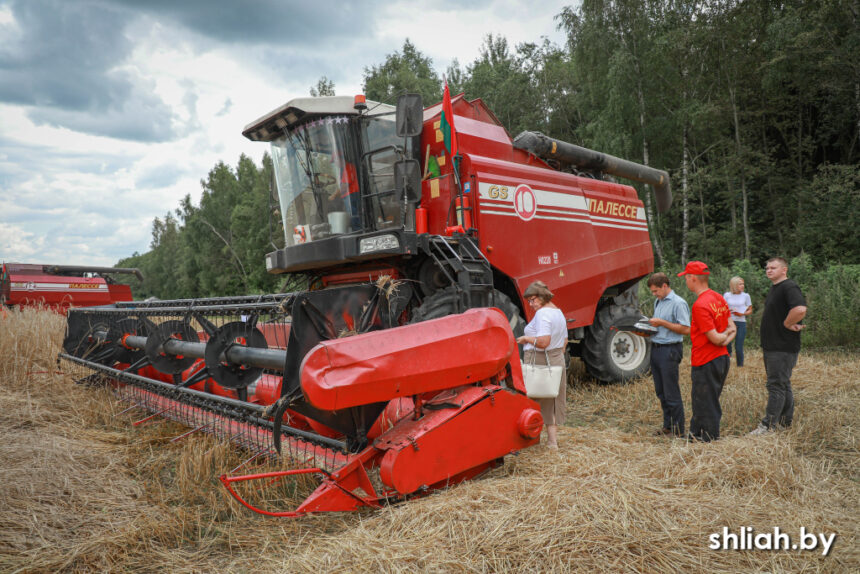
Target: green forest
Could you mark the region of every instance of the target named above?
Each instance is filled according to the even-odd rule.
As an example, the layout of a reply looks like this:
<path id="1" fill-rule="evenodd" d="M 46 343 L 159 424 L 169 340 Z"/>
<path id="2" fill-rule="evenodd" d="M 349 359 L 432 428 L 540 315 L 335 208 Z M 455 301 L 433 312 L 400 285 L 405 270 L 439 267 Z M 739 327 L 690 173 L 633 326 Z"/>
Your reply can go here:
<path id="1" fill-rule="evenodd" d="M 859 218 L 853 210 L 860 197 L 860 0 L 785 1 L 584 0 L 579 7 L 569 7 L 551 17 L 567 39 L 563 46 L 542 39 L 513 46 L 503 37 L 489 33 L 476 60 L 439 69 L 408 40 L 382 62 L 365 66 L 363 88 L 368 99 L 392 103 L 404 91 L 421 93 L 427 106 L 440 101 L 445 76 L 452 93 L 485 100 L 513 137 L 525 129 L 669 171 L 675 199 L 670 212 L 657 214 L 651 189 L 636 185 L 648 213 L 657 268 L 672 270 L 695 258 L 726 270 L 740 267 L 759 274 L 763 261 L 772 255 L 801 259 L 811 273 L 844 272 L 856 282 L 860 261 Z M 270 207 L 271 160 L 266 155 L 260 165 L 242 155 L 235 167 L 219 161 L 201 181 L 202 194 L 196 204 L 190 192 L 177 207 L 153 221 L 150 251 L 121 260 L 117 266 L 141 268 L 146 280 L 133 288 L 137 297 L 179 298 L 270 292 L 285 288 L 285 277 L 267 275 L 263 255 L 284 241 Z M 337 87 L 325 74 L 308 92 L 313 96 L 335 95 Z"/>

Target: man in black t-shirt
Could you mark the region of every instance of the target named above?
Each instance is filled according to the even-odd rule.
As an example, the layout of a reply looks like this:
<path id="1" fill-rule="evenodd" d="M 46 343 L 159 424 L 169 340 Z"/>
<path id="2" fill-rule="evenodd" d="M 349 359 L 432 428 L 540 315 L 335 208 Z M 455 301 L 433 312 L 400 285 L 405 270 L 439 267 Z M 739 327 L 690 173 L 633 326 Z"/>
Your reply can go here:
<path id="1" fill-rule="evenodd" d="M 801 323 L 807 312 L 806 301 L 797 283 L 787 278 L 788 264 L 783 258 L 775 257 L 767 261 L 765 269 L 766 274 L 772 285 L 765 302 L 760 331 L 763 354 L 767 378 L 768 399 L 765 416 L 756 429 L 749 434 L 764 434 L 773 430 L 778 426 L 787 427 L 791 425 L 794 411 L 794 402 L 790 379 L 792 371 L 796 363 L 801 344 L 800 331 L 805 327 Z"/>

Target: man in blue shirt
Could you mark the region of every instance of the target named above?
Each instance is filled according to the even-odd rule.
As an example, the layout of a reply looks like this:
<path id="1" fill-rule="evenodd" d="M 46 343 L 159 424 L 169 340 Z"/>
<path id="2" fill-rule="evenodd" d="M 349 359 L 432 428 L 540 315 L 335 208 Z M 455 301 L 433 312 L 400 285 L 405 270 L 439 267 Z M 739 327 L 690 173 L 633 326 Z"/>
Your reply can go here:
<path id="1" fill-rule="evenodd" d="M 652 294 L 657 298 L 654 310 L 654 317 L 649 320 L 650 324 L 658 328 L 658 332 L 651 337 L 652 345 L 650 363 L 656 394 L 660 401 L 663 412 L 663 426 L 655 434 L 659 436 L 671 435 L 684 437 L 685 425 L 685 417 L 683 403 L 679 386 L 679 365 L 683 355 L 683 337 L 690 334 L 690 310 L 685 300 L 673 292 L 670 287 L 668 277 L 663 273 L 655 273 L 648 280 L 647 284 Z"/>

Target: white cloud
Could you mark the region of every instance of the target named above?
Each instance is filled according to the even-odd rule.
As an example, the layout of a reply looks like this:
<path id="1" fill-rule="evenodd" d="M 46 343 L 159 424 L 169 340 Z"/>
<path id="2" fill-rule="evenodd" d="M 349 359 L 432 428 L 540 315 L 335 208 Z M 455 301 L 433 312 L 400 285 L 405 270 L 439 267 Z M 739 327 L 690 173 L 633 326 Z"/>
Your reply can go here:
<path id="1" fill-rule="evenodd" d="M 82 39 L 75 53 L 97 53 L 98 69 L 86 72 L 89 85 L 76 86 L 67 82 L 75 70 L 65 75 L 59 90 L 46 80 L 43 69 L 20 68 L 14 72 L 47 94 L 72 96 L 86 103 L 76 107 L 25 99 L 27 92 L 19 90 L 0 104 L 0 259 L 37 262 L 112 265 L 121 258 L 148 250 L 152 218 L 174 211 L 187 193 L 196 203 L 201 193 L 200 182 L 219 160 L 234 166 L 243 152 L 258 162 L 267 148 L 240 135 L 245 125 L 294 97 L 304 96 L 323 74 L 335 81 L 338 95 L 360 92 L 365 67 L 383 62 L 385 55 L 400 50 L 407 36 L 441 74 L 455 57 L 464 66 L 475 59 L 487 33 L 505 36 L 511 47 L 546 36 L 560 44 L 563 40 L 553 19 L 566 3 L 553 0 L 539 6 L 508 0 L 492 0 L 466 6 L 448 1 L 420 7 L 404 1 L 364 5 L 357 14 L 366 21 L 348 30 L 340 3 L 323 1 L 325 14 L 338 14 L 330 23 L 308 8 L 294 14 L 310 29 L 301 34 L 315 40 L 298 42 L 295 36 L 280 38 L 272 26 L 262 36 L 250 38 L 234 30 L 227 37 L 218 37 L 227 22 L 212 19 L 194 24 L 189 6 L 156 7 L 145 2 L 81 2 L 75 6 L 43 0 L 0 5 L 0 44 L 0 54 L 10 46 L 25 60 L 36 61 L 21 38 L 32 40 L 47 31 L 61 33 L 67 43 L 88 30 L 63 26 L 63 19 L 38 12 L 59 6 L 77 22 L 86 22 L 104 6 L 110 17 L 93 24 L 99 31 L 108 23 L 125 25 L 102 38 Z M 109 40 L 117 43 L 115 56 L 103 53 Z M 16 21 L 16 11 L 23 9 L 26 18 Z M 62 44 L 52 40 L 51 50 Z"/>
<path id="2" fill-rule="evenodd" d="M 26 230 L 20 226 L 0 222 L 0 258 L 5 261 L 24 261 L 41 251 L 44 245 L 44 238 L 40 237 L 33 233 Z"/>
<path id="3" fill-rule="evenodd" d="M 432 4 L 419 8 L 413 3 L 400 2 L 388 5 L 380 17 L 381 42 L 399 48 L 407 36 L 423 54 L 430 57 L 440 74 L 456 59 L 463 65 L 470 63 L 477 57 L 487 35 L 502 36 L 506 38 L 512 51 L 518 44 L 528 42 L 541 43 L 543 36 L 560 45 L 564 42 L 563 35 L 557 30 L 554 18 L 570 1 L 550 0 L 537 4 L 511 0 L 496 0 L 471 7 L 467 5 L 436 7 Z M 420 17 L 415 16 L 420 10 Z"/>

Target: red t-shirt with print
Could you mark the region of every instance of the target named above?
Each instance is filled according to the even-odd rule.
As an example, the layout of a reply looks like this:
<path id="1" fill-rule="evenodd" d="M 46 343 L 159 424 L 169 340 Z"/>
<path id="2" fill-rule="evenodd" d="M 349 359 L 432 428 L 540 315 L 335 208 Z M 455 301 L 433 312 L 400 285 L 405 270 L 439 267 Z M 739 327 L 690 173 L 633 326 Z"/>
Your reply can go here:
<path id="1" fill-rule="evenodd" d="M 727 329 L 730 316 L 730 310 L 724 298 L 713 290 L 709 289 L 701 293 L 691 308 L 691 317 L 690 336 L 692 345 L 691 360 L 692 366 L 701 366 L 720 356 L 728 355 L 727 347 L 715 345 L 708 340 L 706 333 L 714 328 L 720 334 Z"/>

